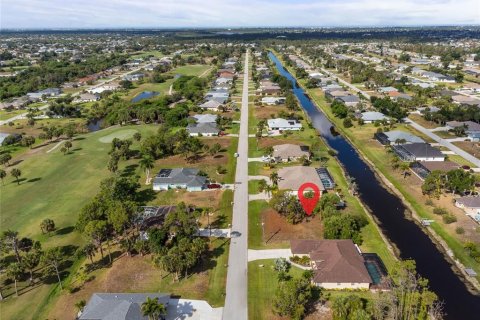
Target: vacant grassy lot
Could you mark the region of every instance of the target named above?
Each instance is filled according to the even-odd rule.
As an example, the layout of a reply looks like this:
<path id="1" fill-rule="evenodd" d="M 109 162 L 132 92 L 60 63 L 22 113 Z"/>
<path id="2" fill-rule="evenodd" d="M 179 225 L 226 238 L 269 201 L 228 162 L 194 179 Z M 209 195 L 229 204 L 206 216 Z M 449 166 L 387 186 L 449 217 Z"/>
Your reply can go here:
<path id="1" fill-rule="evenodd" d="M 271 320 L 276 319 L 284 319 L 274 315 L 272 309 L 272 304 L 275 293 L 278 286 L 277 273 L 274 269 L 274 260 L 259 260 L 248 263 L 248 303 L 249 319 L 267 319 Z M 295 278 L 300 277 L 303 271 L 296 267 L 292 266 L 289 272 L 289 275 Z"/>
<path id="2" fill-rule="evenodd" d="M 210 245 L 210 250 L 203 265 L 193 270 L 187 278 L 183 278 L 178 282 L 173 282 L 172 276 L 154 265 L 151 255 L 143 256 L 138 255 L 131 257 L 124 255 L 118 258 L 110 268 L 102 268 L 93 272 L 94 280 L 85 284 L 80 291 L 73 293 L 64 292 L 52 307 L 44 313 L 51 319 L 74 319 L 75 311 L 74 304 L 82 299 L 88 300 L 94 292 L 156 292 L 169 293 L 188 299 L 205 299 L 214 307 L 222 306 L 224 302 L 228 258 L 229 240 L 212 238 Z"/>
<path id="3" fill-rule="evenodd" d="M 432 129 L 441 126 L 434 122 L 426 120 L 425 119 L 424 117 L 418 114 L 409 114 L 408 117 L 409 118 L 424 127 L 428 129 Z"/>
<path id="4" fill-rule="evenodd" d="M 0 120 L 5 120 L 13 117 L 20 114 L 28 112 L 25 110 L 14 110 L 10 111 L 4 110 L 0 110 Z"/>

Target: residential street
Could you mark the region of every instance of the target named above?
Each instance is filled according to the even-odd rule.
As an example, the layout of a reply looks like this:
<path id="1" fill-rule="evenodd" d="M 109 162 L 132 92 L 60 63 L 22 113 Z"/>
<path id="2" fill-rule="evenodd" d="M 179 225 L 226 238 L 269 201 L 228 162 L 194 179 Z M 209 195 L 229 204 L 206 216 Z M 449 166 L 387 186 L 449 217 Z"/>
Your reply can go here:
<path id="1" fill-rule="evenodd" d="M 454 145 L 445 139 L 439 137 L 439 136 L 427 129 L 410 119 L 406 117 L 405 122 L 409 124 L 417 130 L 423 133 L 443 146 L 448 148 L 452 151 L 474 164 L 475 166 L 480 167 L 480 160 L 465 151 Z"/>
<path id="2" fill-rule="evenodd" d="M 249 106 L 248 99 L 248 57 L 249 53 L 247 50 L 244 66 L 244 74 L 239 137 L 238 148 L 238 154 L 236 171 L 232 226 L 232 232 L 236 231 L 241 235 L 231 239 L 228 264 L 228 269 L 226 289 L 226 297 L 223 318 L 225 320 L 244 320 L 248 319 L 247 289 L 247 281 L 248 219 L 248 110 Z"/>

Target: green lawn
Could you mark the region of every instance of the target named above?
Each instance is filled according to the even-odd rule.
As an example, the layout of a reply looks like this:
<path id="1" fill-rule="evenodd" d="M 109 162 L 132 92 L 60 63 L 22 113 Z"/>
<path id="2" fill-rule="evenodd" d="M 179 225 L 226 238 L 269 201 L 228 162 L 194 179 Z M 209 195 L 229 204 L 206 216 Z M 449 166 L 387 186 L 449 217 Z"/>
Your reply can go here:
<path id="1" fill-rule="evenodd" d="M 259 184 L 260 180 L 252 180 L 248 181 L 248 193 L 251 194 L 255 194 L 259 193 Z"/>
<path id="2" fill-rule="evenodd" d="M 259 260 L 248 263 L 248 303 L 249 319 L 254 319 L 258 320 L 265 319 L 272 319 L 272 304 L 278 284 L 277 273 L 274 269 L 274 260 Z M 292 266 L 288 274 L 294 278 L 300 277 L 303 272 L 302 269 Z"/>
<path id="3" fill-rule="evenodd" d="M 4 110 L 0 110 L 0 120 L 6 120 L 13 117 L 27 112 L 26 110 L 14 110 L 10 111 Z"/>
<path id="4" fill-rule="evenodd" d="M 79 136 L 73 141 L 73 148 L 70 154 L 63 155 L 58 148 L 48 154 L 44 151 L 29 157 L 16 166 L 22 173 L 22 182 L 18 186 L 9 175 L 1 189 L 1 212 L 0 219 L 1 231 L 11 229 L 19 232 L 20 237 L 31 237 L 41 241 L 43 247 L 71 245 L 81 245 L 84 239 L 73 228 L 80 210 L 98 191 L 100 181 L 111 174 L 106 167 L 110 145 L 100 142 L 100 138 L 116 133 L 120 135 L 126 130 L 135 130 L 144 134 L 155 131 L 155 126 L 145 125 L 143 126 L 117 127 Z M 18 298 L 2 302 L 5 314 L 16 314 L 20 312 L 31 312 L 31 308 L 24 308 L 28 301 L 45 302 L 52 294 L 52 286 L 43 285 L 38 288 Z M 46 218 L 54 219 L 58 231 L 50 236 L 42 235 L 39 226 L 41 221 Z M 121 161 L 120 169 L 129 164 L 137 160 Z M 133 144 L 132 149 L 136 148 L 137 144 Z"/>
<path id="5" fill-rule="evenodd" d="M 196 64 L 192 65 L 187 65 L 178 67 L 168 73 L 177 74 L 189 75 L 198 76 L 204 76 L 208 75 L 208 70 L 212 68 L 210 65 Z"/>

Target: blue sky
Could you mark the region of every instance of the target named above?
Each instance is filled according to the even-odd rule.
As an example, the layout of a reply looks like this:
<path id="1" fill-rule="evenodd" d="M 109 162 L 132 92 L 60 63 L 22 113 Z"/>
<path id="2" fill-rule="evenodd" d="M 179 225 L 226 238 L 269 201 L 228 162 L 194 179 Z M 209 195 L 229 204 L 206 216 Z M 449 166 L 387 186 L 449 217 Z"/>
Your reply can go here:
<path id="1" fill-rule="evenodd" d="M 161 28 L 174 27 L 229 27 L 282 26 L 374 26 L 480 24 L 480 0 L 475 0 L 0 0 L 0 28 L 90 28 L 151 27 Z"/>

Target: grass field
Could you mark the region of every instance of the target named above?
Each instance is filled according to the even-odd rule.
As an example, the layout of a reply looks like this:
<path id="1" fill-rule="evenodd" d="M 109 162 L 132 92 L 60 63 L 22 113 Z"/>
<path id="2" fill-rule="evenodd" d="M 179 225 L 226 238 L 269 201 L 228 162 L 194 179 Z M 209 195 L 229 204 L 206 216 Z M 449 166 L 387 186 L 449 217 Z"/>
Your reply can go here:
<path id="1" fill-rule="evenodd" d="M 249 319 L 267 319 L 271 320 L 276 319 L 281 319 L 273 314 L 272 309 L 272 303 L 276 290 L 278 286 L 277 273 L 274 269 L 274 260 L 259 260 L 248 263 L 248 305 Z M 292 266 L 288 274 L 294 278 L 299 278 L 304 271 L 296 267 Z"/>
<path id="2" fill-rule="evenodd" d="M 42 241 L 42 247 L 72 245 L 81 245 L 84 239 L 73 228 L 80 210 L 98 191 L 100 181 L 111 174 L 106 167 L 110 146 L 99 141 L 102 137 L 114 134 L 123 135 L 125 130 L 134 130 L 140 132 L 144 135 L 155 130 L 155 126 L 145 125 L 143 126 L 117 127 L 79 136 L 73 141 L 71 154 L 63 155 L 58 148 L 48 154 L 43 150 L 31 157 L 26 157 L 20 164 L 14 165 L 22 171 L 21 184 L 17 185 L 9 175 L 5 181 L 5 185 L 1 187 L 1 212 L 0 219 L 1 231 L 11 229 L 19 232 L 19 237 L 29 237 Z M 26 294 L 14 299 L 8 299 L 2 302 L 2 312 L 6 315 L 15 315 L 25 313 L 25 317 L 12 317 L 6 316 L 7 319 L 28 319 L 32 316 L 30 308 L 25 308 L 26 301 L 37 301 L 38 304 L 45 303 L 53 286 L 44 285 L 30 291 Z M 41 235 L 40 223 L 46 217 L 54 220 L 58 231 L 51 236 Z M 120 169 L 127 165 L 137 160 L 121 161 Z M 138 146 L 134 143 L 132 149 Z"/>
<path id="3" fill-rule="evenodd" d="M 24 110 L 14 110 L 10 111 L 4 110 L 0 110 L 0 120 L 5 120 L 11 118 L 20 114 L 26 113 L 28 111 Z"/>

